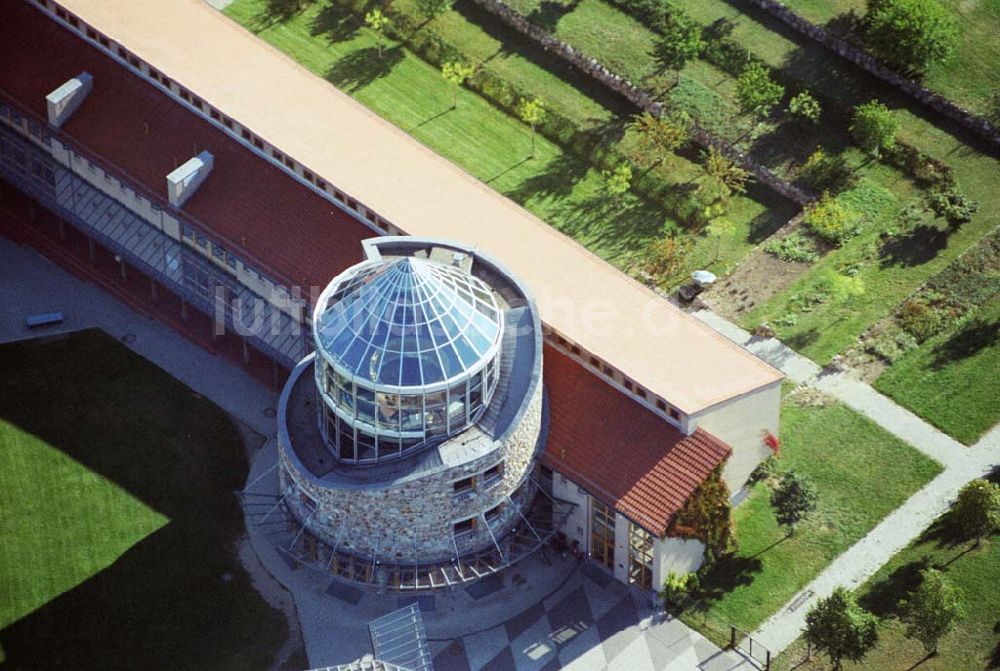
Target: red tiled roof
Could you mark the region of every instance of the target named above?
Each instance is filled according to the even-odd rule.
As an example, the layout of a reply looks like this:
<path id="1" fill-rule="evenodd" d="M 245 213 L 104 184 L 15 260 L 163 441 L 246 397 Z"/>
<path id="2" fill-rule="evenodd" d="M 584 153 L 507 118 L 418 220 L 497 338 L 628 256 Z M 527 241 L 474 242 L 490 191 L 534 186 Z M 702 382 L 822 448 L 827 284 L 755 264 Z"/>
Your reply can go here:
<path id="1" fill-rule="evenodd" d="M 214 170 L 183 208 L 236 252 L 242 251 L 248 262 L 282 274 L 285 281 L 306 287 L 324 287 L 335 274 L 362 259 L 360 241 L 376 233 L 293 179 L 116 62 L 23 2 L 4 2 L 0 26 L 0 89 L 43 119 L 47 119 L 45 96 L 70 78 L 85 70 L 94 76 L 94 87 L 82 105 L 61 128 L 68 136 L 129 176 L 133 181 L 167 201 L 166 174 L 204 149 L 214 155 Z"/>
<path id="2" fill-rule="evenodd" d="M 574 481 L 590 493 L 650 531 L 662 536 L 676 513 L 705 478 L 731 454 L 731 447 L 699 428 L 690 437 L 554 348 L 546 344 L 544 352 L 544 378 L 549 397 L 550 423 L 543 463 Z"/>

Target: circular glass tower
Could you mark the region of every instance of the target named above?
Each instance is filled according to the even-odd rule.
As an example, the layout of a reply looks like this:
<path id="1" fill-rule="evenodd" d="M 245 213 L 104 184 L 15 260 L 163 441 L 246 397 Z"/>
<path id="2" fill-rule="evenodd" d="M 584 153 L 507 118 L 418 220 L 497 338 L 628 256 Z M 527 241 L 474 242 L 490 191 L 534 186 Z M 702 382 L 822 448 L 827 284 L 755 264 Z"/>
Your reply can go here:
<path id="1" fill-rule="evenodd" d="M 419 257 L 380 259 L 354 266 L 331 283 L 319 298 L 313 319 L 317 360 L 315 371 L 320 396 L 321 432 L 328 448 L 340 461 L 361 464 L 379 463 L 437 443 L 475 423 L 484 412 L 496 388 L 504 318 L 492 288 L 462 268 L 459 254 L 452 266 Z"/>

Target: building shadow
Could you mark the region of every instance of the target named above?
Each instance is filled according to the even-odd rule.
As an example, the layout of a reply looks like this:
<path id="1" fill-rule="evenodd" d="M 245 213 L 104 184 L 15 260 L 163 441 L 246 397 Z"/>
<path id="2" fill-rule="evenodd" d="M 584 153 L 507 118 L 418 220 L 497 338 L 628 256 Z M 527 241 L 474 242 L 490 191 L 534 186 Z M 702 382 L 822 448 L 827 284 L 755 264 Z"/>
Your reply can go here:
<path id="1" fill-rule="evenodd" d="M 568 2 L 564 2 L 559 0 L 541 0 L 540 5 L 527 15 L 527 19 L 532 23 L 543 28 L 550 33 L 554 33 L 559 21 L 566 15 L 574 11 L 579 4 L 580 0 L 572 0 Z"/>
<path id="2" fill-rule="evenodd" d="M 36 437 L 167 517 L 169 522 L 125 551 L 113 563 L 0 631 L 0 644 L 6 656 L 6 668 L 134 669 L 219 668 L 265 668 L 288 636 L 285 618 L 258 596 L 235 554 L 244 529 L 242 512 L 232 492 L 241 488 L 249 469 L 237 428 L 223 411 L 96 328 L 56 339 L 0 346 L 0 367 L 8 384 L 0 385 L 0 417 Z M 73 548 L 67 553 L 86 552 L 86 548 Z"/>
<path id="3" fill-rule="evenodd" d="M 253 17 L 250 27 L 252 32 L 260 32 L 281 23 L 287 22 L 304 8 L 304 0 L 268 0 L 263 10 Z"/>
<path id="4" fill-rule="evenodd" d="M 398 45 L 384 47 L 380 58 L 377 47 L 368 47 L 353 52 L 336 61 L 327 72 L 325 78 L 340 89 L 353 94 L 366 87 L 375 81 L 388 75 L 397 64 L 402 61 L 405 55 L 402 47 Z"/>

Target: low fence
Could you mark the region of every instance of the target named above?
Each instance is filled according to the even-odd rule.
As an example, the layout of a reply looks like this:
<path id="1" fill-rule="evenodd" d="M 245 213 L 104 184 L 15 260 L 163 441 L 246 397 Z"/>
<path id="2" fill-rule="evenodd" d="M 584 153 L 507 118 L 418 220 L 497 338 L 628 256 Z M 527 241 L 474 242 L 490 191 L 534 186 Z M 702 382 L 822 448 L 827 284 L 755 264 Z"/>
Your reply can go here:
<path id="1" fill-rule="evenodd" d="M 730 648 L 744 655 L 753 663 L 764 671 L 771 671 L 772 655 L 770 651 L 752 638 L 750 634 L 740 629 L 735 626 L 731 626 L 730 633 Z"/>
<path id="2" fill-rule="evenodd" d="M 890 68 L 870 54 L 797 14 L 778 0 L 747 0 L 751 3 L 805 36 L 817 42 L 876 77 L 888 83 L 918 101 L 982 137 L 995 146 L 1000 148 L 1000 130 L 987 120 L 974 114 Z"/>
<path id="3" fill-rule="evenodd" d="M 656 116 L 662 115 L 666 110 L 665 104 L 656 100 L 651 92 L 634 84 L 624 77 L 612 71 L 595 59 L 586 55 L 550 34 L 545 29 L 532 23 L 501 0 L 472 0 L 479 6 L 521 34 L 530 39 L 543 49 L 626 99 L 639 108 Z M 714 147 L 730 160 L 739 164 L 752 173 L 758 181 L 801 206 L 814 200 L 813 194 L 781 177 L 762 164 L 752 159 L 734 147 L 694 124 L 691 130 L 691 137 L 697 143 L 706 147 Z"/>

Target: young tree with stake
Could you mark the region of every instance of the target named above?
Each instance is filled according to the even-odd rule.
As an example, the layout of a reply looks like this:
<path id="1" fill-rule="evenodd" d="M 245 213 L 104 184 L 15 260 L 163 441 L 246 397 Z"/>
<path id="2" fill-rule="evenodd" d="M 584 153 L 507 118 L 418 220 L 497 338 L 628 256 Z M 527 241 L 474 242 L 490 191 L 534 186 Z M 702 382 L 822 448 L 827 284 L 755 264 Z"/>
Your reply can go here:
<path id="1" fill-rule="evenodd" d="M 381 60 L 383 53 L 383 47 L 384 31 L 389 21 L 388 17 L 384 15 L 382 11 L 376 8 L 366 13 L 365 18 L 365 25 L 374 32 L 376 37 L 378 53 L 378 56 Z"/>
<path id="2" fill-rule="evenodd" d="M 534 159 L 536 151 L 536 129 L 538 124 L 541 123 L 545 116 L 545 111 L 544 102 L 538 98 L 523 98 L 518 105 L 517 110 L 519 118 L 531 127 L 531 152 L 530 157 Z"/>
<path id="3" fill-rule="evenodd" d="M 457 108 L 457 97 L 459 87 L 476 71 L 473 67 L 461 62 L 456 61 L 454 62 L 446 62 L 442 65 L 441 70 L 442 75 L 447 82 L 452 86 L 453 98 L 452 110 Z"/>

